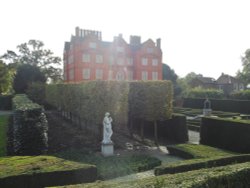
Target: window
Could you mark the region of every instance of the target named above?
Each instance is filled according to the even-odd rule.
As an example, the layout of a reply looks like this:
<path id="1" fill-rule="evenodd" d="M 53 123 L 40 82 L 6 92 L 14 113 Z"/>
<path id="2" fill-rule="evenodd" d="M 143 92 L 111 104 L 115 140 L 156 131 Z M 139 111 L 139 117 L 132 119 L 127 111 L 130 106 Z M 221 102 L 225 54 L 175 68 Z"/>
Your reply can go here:
<path id="1" fill-rule="evenodd" d="M 148 63 L 148 59 L 146 58 L 142 58 L 142 65 L 147 65 Z"/>
<path id="2" fill-rule="evenodd" d="M 152 72 L 152 80 L 158 80 L 158 72 Z"/>
<path id="3" fill-rule="evenodd" d="M 114 58 L 115 57 L 111 56 L 109 58 L 109 63 L 111 66 L 114 62 Z"/>
<path id="4" fill-rule="evenodd" d="M 128 80 L 130 81 L 133 80 L 133 71 L 129 71 L 127 72 L 128 76 Z"/>
<path id="5" fill-rule="evenodd" d="M 153 53 L 153 48 L 147 48 L 147 53 Z"/>
<path id="6" fill-rule="evenodd" d="M 71 54 L 68 58 L 68 63 L 70 64 L 74 62 L 74 59 L 72 55 Z"/>
<path id="7" fill-rule="evenodd" d="M 111 70 L 109 70 L 108 76 L 108 80 L 113 80 L 113 71 Z"/>
<path id="8" fill-rule="evenodd" d="M 73 80 L 74 78 L 74 70 L 72 68 L 69 72 L 69 80 Z"/>
<path id="9" fill-rule="evenodd" d="M 127 64 L 129 65 L 133 65 L 133 58 L 127 58 Z"/>
<path id="10" fill-rule="evenodd" d="M 154 66 L 158 66 L 158 59 L 152 59 L 152 65 Z"/>
<path id="11" fill-rule="evenodd" d="M 117 52 L 124 52 L 124 48 L 122 47 L 118 47 L 116 48 Z"/>
<path id="12" fill-rule="evenodd" d="M 90 63 L 90 54 L 83 54 L 82 57 L 82 62 L 88 63 L 89 61 Z"/>
<path id="13" fill-rule="evenodd" d="M 117 61 L 118 66 L 119 65 L 123 65 L 124 63 L 124 59 L 122 58 L 118 58 Z"/>
<path id="14" fill-rule="evenodd" d="M 96 55 L 96 63 L 103 63 L 103 56 L 101 55 Z"/>
<path id="15" fill-rule="evenodd" d="M 125 80 L 124 72 L 120 71 L 118 72 L 117 72 L 116 76 L 116 80 L 120 81 Z"/>
<path id="16" fill-rule="evenodd" d="M 83 69 L 83 79 L 90 79 L 90 69 Z"/>
<path id="17" fill-rule="evenodd" d="M 102 79 L 103 77 L 103 70 L 101 69 L 96 69 L 96 79 Z"/>
<path id="18" fill-rule="evenodd" d="M 146 71 L 142 71 L 142 80 L 148 80 L 148 72 Z"/>
<path id="19" fill-rule="evenodd" d="M 96 43 L 92 42 L 90 42 L 89 45 L 90 48 L 95 49 L 96 49 Z"/>

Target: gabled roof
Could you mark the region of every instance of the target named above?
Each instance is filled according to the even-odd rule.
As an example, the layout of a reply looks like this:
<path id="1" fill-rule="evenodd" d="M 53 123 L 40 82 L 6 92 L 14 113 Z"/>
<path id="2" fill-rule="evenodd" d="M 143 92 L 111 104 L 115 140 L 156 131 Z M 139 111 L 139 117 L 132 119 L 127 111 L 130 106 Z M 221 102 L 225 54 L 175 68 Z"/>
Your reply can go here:
<path id="1" fill-rule="evenodd" d="M 228 84 L 239 83 L 240 81 L 234 77 L 227 74 L 223 74 L 222 72 L 222 75 L 217 79 L 217 83 L 220 84 Z"/>

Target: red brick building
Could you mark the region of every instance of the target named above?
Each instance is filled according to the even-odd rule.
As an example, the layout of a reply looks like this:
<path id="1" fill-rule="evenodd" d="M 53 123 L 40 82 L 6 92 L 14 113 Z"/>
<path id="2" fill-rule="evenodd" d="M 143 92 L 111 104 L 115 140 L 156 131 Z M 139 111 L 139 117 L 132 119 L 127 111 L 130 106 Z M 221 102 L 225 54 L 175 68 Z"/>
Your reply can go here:
<path id="1" fill-rule="evenodd" d="M 141 38 L 138 36 L 130 36 L 130 43 L 126 42 L 120 34 L 117 38 L 116 36 L 112 42 L 102 41 L 102 35 L 100 31 L 83 30 L 76 26 L 75 32 L 75 36 L 72 36 L 70 42 L 65 42 L 64 51 L 64 82 L 79 82 L 87 80 L 94 80 L 98 79 L 105 80 L 162 80 L 162 58 L 161 43 L 160 39 L 157 39 L 156 44 L 150 39 L 141 44 Z"/>

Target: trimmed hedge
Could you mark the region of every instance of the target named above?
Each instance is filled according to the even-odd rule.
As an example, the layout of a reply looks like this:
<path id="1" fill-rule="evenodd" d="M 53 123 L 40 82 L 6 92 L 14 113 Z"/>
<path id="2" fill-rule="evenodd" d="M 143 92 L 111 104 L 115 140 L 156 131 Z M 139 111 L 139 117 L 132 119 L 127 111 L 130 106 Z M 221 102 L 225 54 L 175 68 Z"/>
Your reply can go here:
<path id="1" fill-rule="evenodd" d="M 206 89 L 198 87 L 191 89 L 187 92 L 186 97 L 191 98 L 208 98 L 206 97 L 211 98 L 222 99 L 224 96 L 223 90 L 215 89 Z"/>
<path id="2" fill-rule="evenodd" d="M 230 95 L 229 97 L 232 99 L 245 100 L 250 100 L 250 90 L 245 90 L 241 91 L 235 92 L 231 94 Z"/>
<path id="3" fill-rule="evenodd" d="M 48 186 L 55 186 L 73 184 L 81 183 L 86 182 L 92 182 L 96 180 L 97 175 L 97 171 L 94 165 L 83 164 L 65 160 L 58 158 L 50 156 L 38 156 L 34 157 L 28 156 L 17 156 L 13 157 L 6 157 L 0 158 L 0 164 L 1 168 L 0 175 L 0 187 L 17 188 L 31 188 L 36 187 L 38 188 Z"/>
<path id="4" fill-rule="evenodd" d="M 230 187 L 245 188 L 250 187 L 250 162 L 246 162 L 248 163 L 237 164 L 207 169 L 204 169 L 171 175 L 164 175 L 156 177 L 145 178 L 136 180 L 124 181 L 119 181 L 113 182 L 115 181 L 98 182 L 87 184 L 74 185 L 70 186 L 64 186 L 70 188 L 76 187 L 81 188 L 101 188 L 105 187 L 128 188 L 140 188 L 144 187 L 165 188 L 194 188 L 211 187 L 215 188 Z"/>
<path id="5" fill-rule="evenodd" d="M 174 163 L 166 165 L 161 165 L 163 166 L 156 167 L 154 172 L 156 176 L 158 176 L 164 174 L 173 174 L 178 173 L 195 170 L 203 168 L 210 168 L 214 167 L 223 166 L 231 164 L 247 162 L 250 160 L 250 155 L 246 155 L 248 154 L 244 155 L 225 156 L 221 156 L 210 158 L 200 159 L 185 161 L 183 163 L 179 162 L 180 163 Z"/>
<path id="6" fill-rule="evenodd" d="M 102 123 L 104 116 L 105 112 L 110 112 L 111 116 L 113 120 L 113 125 L 114 132 L 124 130 L 126 130 L 128 109 L 127 98 L 128 96 L 129 86 L 128 82 L 102 81 L 93 81 L 85 82 L 81 84 L 62 84 L 46 85 L 46 99 L 48 103 L 56 108 L 61 111 L 73 121 L 80 125 L 81 127 L 91 131 L 95 135 L 98 140 L 100 140 L 102 136 Z"/>
<path id="7" fill-rule="evenodd" d="M 203 144 L 207 145 L 237 152 L 246 153 L 250 153 L 250 123 L 249 121 L 239 120 L 232 120 L 223 118 L 219 118 L 204 117 L 202 120 L 200 135 L 200 143 Z"/>
<path id="8" fill-rule="evenodd" d="M 14 96 L 10 95 L 0 95 L 0 110 L 11 110 L 12 104 L 12 97 Z"/>
<path id="9" fill-rule="evenodd" d="M 238 100 L 214 99 L 210 99 L 211 103 L 211 106 L 212 110 L 230 112 L 234 112 L 250 114 L 250 100 Z M 205 98 L 201 99 L 195 98 L 197 99 L 191 98 L 184 98 L 183 105 L 183 107 L 190 108 L 192 108 L 203 109 Z"/>
<path id="10" fill-rule="evenodd" d="M 13 99 L 13 111 L 14 109 L 13 118 L 13 125 L 10 126 L 10 130 L 13 132 L 9 132 L 9 135 L 12 135 L 13 140 L 8 141 L 13 143 L 8 145 L 13 145 L 13 150 L 16 155 L 36 155 L 43 154 L 47 152 L 48 145 L 47 144 L 48 140 L 47 133 L 48 129 L 48 125 L 47 120 L 42 107 L 28 99 L 26 95 L 22 94 L 18 94 Z"/>

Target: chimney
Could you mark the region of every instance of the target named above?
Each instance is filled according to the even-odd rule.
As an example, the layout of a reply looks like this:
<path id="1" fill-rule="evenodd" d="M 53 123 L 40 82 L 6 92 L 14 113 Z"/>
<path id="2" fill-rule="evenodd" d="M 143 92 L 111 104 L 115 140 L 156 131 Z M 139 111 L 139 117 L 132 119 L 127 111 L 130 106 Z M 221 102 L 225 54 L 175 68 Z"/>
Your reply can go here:
<path id="1" fill-rule="evenodd" d="M 161 48 L 161 39 L 159 37 L 156 41 L 158 49 L 159 48 Z"/>
<path id="2" fill-rule="evenodd" d="M 75 36 L 79 37 L 80 36 L 79 33 L 80 28 L 78 27 L 76 27 L 75 30 Z"/>
<path id="3" fill-rule="evenodd" d="M 130 36 L 130 45 L 137 46 L 135 45 L 140 45 L 141 43 L 141 37 L 139 36 Z"/>

